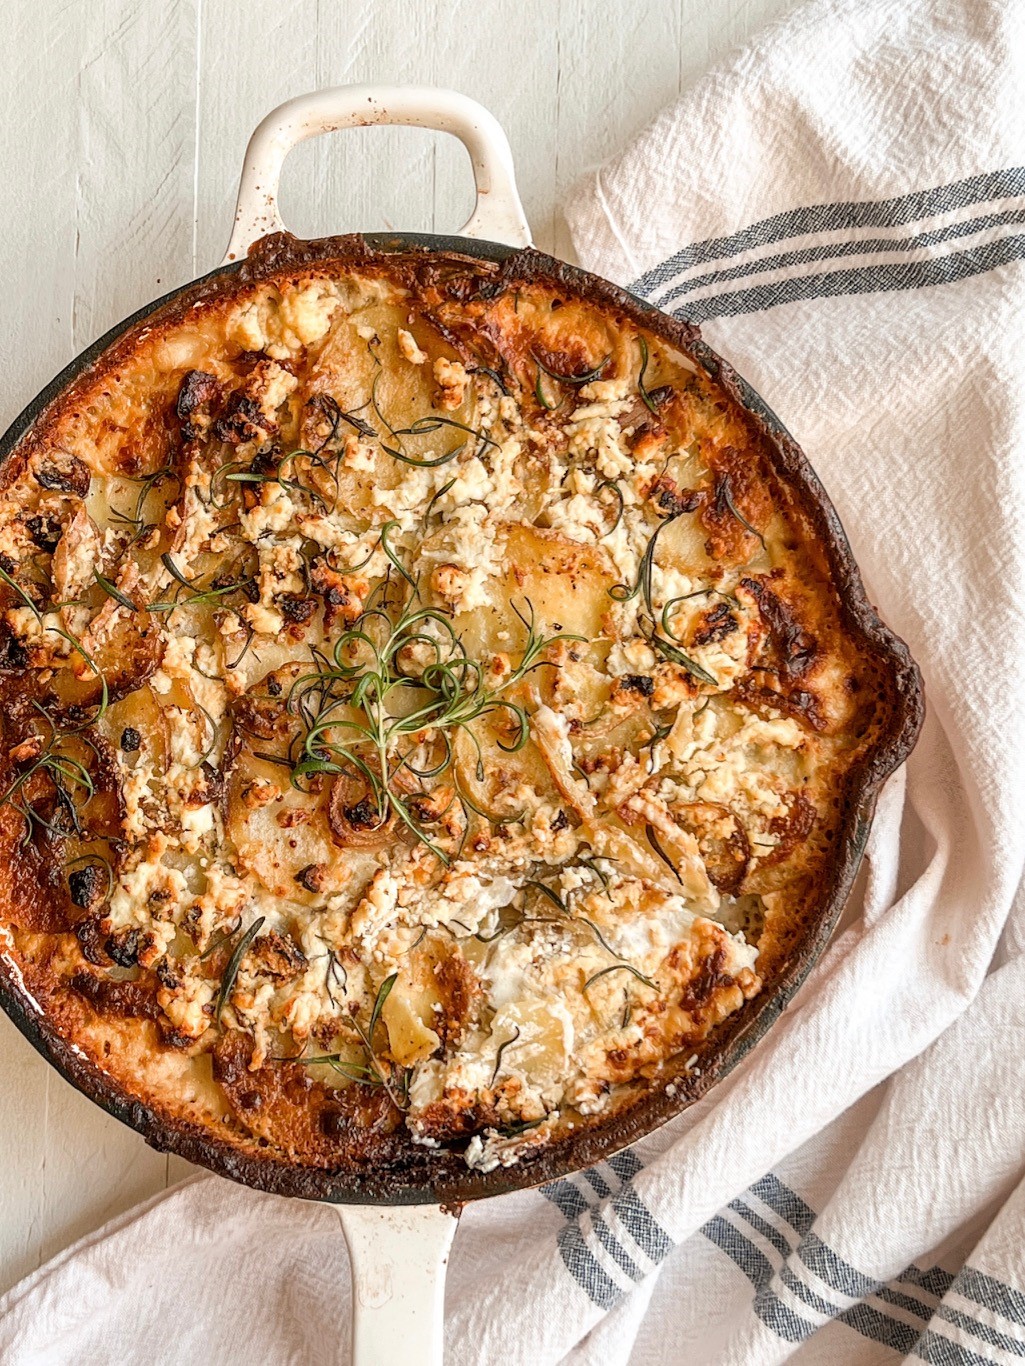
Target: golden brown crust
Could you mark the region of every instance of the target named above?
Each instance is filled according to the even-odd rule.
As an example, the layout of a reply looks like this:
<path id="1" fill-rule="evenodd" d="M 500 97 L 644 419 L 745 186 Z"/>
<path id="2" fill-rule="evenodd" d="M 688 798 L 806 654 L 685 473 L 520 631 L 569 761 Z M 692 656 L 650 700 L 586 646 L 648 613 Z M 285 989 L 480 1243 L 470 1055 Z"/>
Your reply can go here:
<path id="1" fill-rule="evenodd" d="M 917 708 L 895 695 L 914 678 L 868 618 L 829 511 L 810 491 L 798 452 L 747 412 L 742 389 L 685 327 L 652 319 L 638 364 L 638 323 L 624 299 L 527 255 L 503 264 L 419 255 L 376 255 L 355 241 L 327 248 L 268 252 L 118 342 L 52 406 L 7 462 L 4 484 L 12 514 L 0 529 L 5 571 L 35 601 L 28 561 L 51 558 L 52 581 L 94 600 L 45 640 L 15 589 L 6 589 L 4 685 L 23 710 L 27 695 L 111 747 L 110 725 L 136 715 L 163 784 L 179 744 L 149 682 L 166 674 L 166 620 L 142 609 L 169 586 L 160 554 L 214 586 L 210 539 L 188 542 L 198 514 L 188 492 L 233 462 L 244 476 L 236 506 L 254 532 L 233 581 L 252 585 L 217 603 L 224 653 L 214 679 L 232 691 L 228 662 L 255 632 L 299 650 L 359 623 L 381 571 L 348 569 L 322 542 L 308 571 L 265 552 L 281 542 L 267 488 L 289 489 L 309 531 L 326 506 L 322 467 L 306 464 L 308 496 L 280 478 L 281 454 L 332 433 L 345 505 L 378 541 L 387 522 L 430 607 L 449 615 L 498 690 L 517 660 L 516 594 L 536 608 L 548 638 L 568 630 L 613 640 L 619 663 L 566 640 L 544 650 L 547 667 L 508 696 L 530 715 L 531 738 L 522 760 L 507 756 L 519 724 L 509 712 L 477 730 L 487 761 L 478 774 L 455 753 L 472 804 L 453 812 L 452 785 L 409 783 L 387 814 L 353 776 L 314 780 L 306 800 L 284 796 L 274 762 L 296 738 L 296 718 L 277 704 L 297 675 L 253 673 L 224 711 L 233 717 L 220 766 L 200 765 L 155 833 L 197 856 L 194 812 L 226 811 L 233 871 L 296 903 L 291 919 L 251 940 L 225 1002 L 216 995 L 253 910 L 223 887 L 216 917 L 186 905 L 172 872 L 145 882 L 148 915 L 98 916 L 94 873 L 70 897 L 60 860 L 72 847 L 88 870 L 100 840 L 118 886 L 165 854 L 124 832 L 112 841 L 105 783 L 95 781 L 72 838 L 53 818 L 54 794 L 23 783 L 17 793 L 53 830 L 0 805 L 14 956 L 54 1025 L 108 1074 L 93 1090 L 130 1090 L 189 1144 L 205 1133 L 276 1170 L 377 1165 L 386 1185 L 424 1167 L 423 1144 L 493 1134 L 470 1158 L 482 1170 L 507 1161 L 525 1123 L 524 1160 L 581 1146 L 635 1108 L 649 1076 L 672 1075 L 695 1049 L 711 1062 L 727 1041 L 720 1022 L 786 981 L 848 877 L 853 810 L 917 725 Z M 621 1013 L 623 1040 L 576 1030 L 582 1052 L 600 1047 L 571 1089 L 556 1091 L 566 1022 L 530 1003 L 497 1007 L 495 952 L 474 964 L 442 947 L 428 914 L 420 940 L 374 950 L 395 965 L 391 1007 L 366 1024 L 386 974 L 361 962 L 349 934 L 370 912 L 341 886 L 389 845 L 399 837 L 412 886 L 439 880 L 424 849 L 469 849 L 490 880 L 523 858 L 602 942 L 633 916 L 706 915 L 651 960 L 659 988 L 652 998 L 625 949 L 578 948 L 567 949 L 565 973 L 530 989 L 572 997 L 591 963 L 590 1008 Z M 445 477 L 432 478 L 415 512 L 441 504 L 439 525 L 414 533 L 400 522 L 404 483 L 380 456 L 364 476 L 367 419 L 351 408 L 339 426 L 335 394 L 360 383 L 353 339 L 302 317 L 293 300 L 342 280 L 340 318 L 359 296 L 377 331 L 369 365 L 407 369 L 406 410 L 460 421 L 482 440 L 475 460 L 490 474 L 489 517 L 506 495 L 489 454 L 516 441 L 514 509 L 494 536 L 494 568 L 482 583 L 447 529 Z M 107 552 L 109 603 L 90 584 L 99 546 L 77 508 L 95 513 L 97 482 L 167 470 L 147 486 L 168 512 L 128 556 Z M 333 894 L 350 922 L 325 970 L 365 975 L 354 1027 L 331 1026 L 320 1007 L 305 1034 L 293 1031 L 315 952 L 301 927 Z M 635 611 L 626 598 L 655 536 L 659 574 L 684 568 L 688 579 Z M 6 791 L 32 761 L 15 709 L 4 742 Z M 520 874 L 516 905 L 540 947 L 546 929 Z M 571 885 L 581 848 L 600 860 L 603 886 Z M 170 671 L 177 712 L 197 706 L 198 679 Z M 481 392 L 498 411 L 503 389 L 514 396 L 518 426 L 480 411 Z M 291 1032 L 260 1022 L 266 991 L 276 992 Z M 746 927 L 758 940 L 757 976 L 730 934 Z M 508 797 L 530 791 L 532 834 Z M 109 680 L 106 721 L 95 721 L 100 672 Z M 675 888 L 687 859 L 704 893 Z M 267 812 L 283 835 L 279 852 L 267 855 Z M 568 497 L 551 479 L 564 466 L 580 488 Z M 270 1052 L 285 1040 L 305 1061 L 284 1063 Z M 81 546 L 93 547 L 88 576 L 75 579 Z M 457 1158 L 429 1153 L 440 1180 Z M 399 828 L 399 798 L 421 836 Z M 580 775 L 562 769 L 564 741 Z M 474 1047 L 489 1061 L 473 1080 Z M 434 458 L 415 433 L 415 459 Z M 463 938 L 458 915 L 443 934 Z M 176 895 L 183 913 L 161 918 Z"/>

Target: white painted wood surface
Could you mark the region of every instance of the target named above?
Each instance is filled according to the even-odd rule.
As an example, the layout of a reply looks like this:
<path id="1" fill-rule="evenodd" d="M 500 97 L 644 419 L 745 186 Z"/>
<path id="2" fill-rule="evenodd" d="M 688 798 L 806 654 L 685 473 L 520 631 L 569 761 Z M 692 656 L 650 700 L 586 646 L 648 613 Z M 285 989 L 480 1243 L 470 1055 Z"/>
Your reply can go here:
<path id="1" fill-rule="evenodd" d="M 484 102 L 502 122 L 513 146 L 521 192 L 538 245 L 565 257 L 570 243 L 557 206 L 576 177 L 624 145 L 661 107 L 755 29 L 793 7 L 790 0 L 285 0 L 3 0 L 4 40 L 0 47 L 1 179 L 5 194 L 0 269 L 5 304 L 0 332 L 0 430 L 80 348 L 139 305 L 216 264 L 226 245 L 243 151 L 251 129 L 272 106 L 303 90 L 351 81 L 450 85 Z M 188 1174 L 188 1164 L 158 1154 L 67 1086 L 0 1015 L 0 1291 L 113 1216 Z M 285 168 L 282 209 L 290 228 L 303 235 L 359 229 L 454 230 L 470 210 L 471 183 L 463 152 L 453 140 L 414 130 L 370 129 L 333 135 L 298 149 Z"/>

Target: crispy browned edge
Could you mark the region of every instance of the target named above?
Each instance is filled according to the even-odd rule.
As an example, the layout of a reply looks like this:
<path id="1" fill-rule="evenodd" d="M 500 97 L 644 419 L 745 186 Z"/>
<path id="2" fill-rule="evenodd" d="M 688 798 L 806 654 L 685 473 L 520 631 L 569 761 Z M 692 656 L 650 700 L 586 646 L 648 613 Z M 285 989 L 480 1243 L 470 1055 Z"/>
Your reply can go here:
<path id="1" fill-rule="evenodd" d="M 751 387 L 703 341 L 696 326 L 665 314 L 611 283 L 532 249 L 516 250 L 496 244 L 421 235 L 352 235 L 305 242 L 277 233 L 256 246 L 246 261 L 227 266 L 154 302 L 110 331 L 79 356 L 28 406 L 0 441 L 0 462 L 25 441 L 38 421 L 58 415 L 74 381 L 110 366 L 145 328 L 179 321 L 194 305 L 214 305 L 231 296 L 239 283 L 252 284 L 306 266 L 336 261 L 372 266 L 397 253 L 408 254 L 420 268 L 450 264 L 481 271 L 498 283 L 514 279 L 568 292 L 653 331 L 706 369 L 741 407 L 772 449 L 777 468 L 800 496 L 835 576 L 844 626 L 879 666 L 890 687 L 890 726 L 870 751 L 850 770 L 827 896 L 807 932 L 769 986 L 719 1027 L 702 1050 L 697 1071 L 666 1071 L 623 1110 L 562 1137 L 509 1167 L 484 1174 L 468 1170 L 458 1154 L 423 1151 L 408 1171 L 330 1170 L 296 1166 L 270 1153 L 242 1149 L 190 1121 L 157 1112 L 130 1095 L 58 1033 L 22 985 L 16 964 L 0 951 L 0 1005 L 35 1048 L 86 1096 L 140 1133 L 153 1148 L 174 1153 L 232 1179 L 264 1191 L 344 1203 L 418 1203 L 461 1202 L 541 1184 L 609 1157 L 689 1107 L 735 1066 L 781 1014 L 824 947 L 844 905 L 860 863 L 880 786 L 914 748 L 925 713 L 921 676 L 905 645 L 880 619 L 867 597 L 846 536 L 822 485 L 795 441 Z"/>

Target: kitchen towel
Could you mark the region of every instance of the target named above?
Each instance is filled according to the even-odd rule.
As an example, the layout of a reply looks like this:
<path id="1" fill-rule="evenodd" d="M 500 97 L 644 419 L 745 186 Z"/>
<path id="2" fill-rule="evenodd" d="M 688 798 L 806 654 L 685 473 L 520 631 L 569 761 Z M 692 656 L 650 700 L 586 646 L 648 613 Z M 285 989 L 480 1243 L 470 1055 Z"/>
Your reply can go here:
<path id="1" fill-rule="evenodd" d="M 831 492 L 881 614 L 906 638 L 925 675 L 930 712 L 916 753 L 883 793 L 860 888 L 838 933 L 784 1018 L 707 1101 L 631 1150 L 579 1176 L 467 1210 L 455 1243 L 448 1286 L 447 1359 L 458 1364 L 708 1363 L 1010 1363 L 1025 1358 L 1025 904 L 1019 890 L 1025 857 L 1025 70 L 1025 6 L 1014 0 L 814 0 L 700 83 L 572 196 L 566 213 L 582 263 L 701 326 L 792 428 Z M 6 1363 L 336 1362 L 347 1357 L 348 1260 L 334 1212 L 199 1176 L 82 1242 L 21 1283 L 0 1304 L 0 1358 Z"/>

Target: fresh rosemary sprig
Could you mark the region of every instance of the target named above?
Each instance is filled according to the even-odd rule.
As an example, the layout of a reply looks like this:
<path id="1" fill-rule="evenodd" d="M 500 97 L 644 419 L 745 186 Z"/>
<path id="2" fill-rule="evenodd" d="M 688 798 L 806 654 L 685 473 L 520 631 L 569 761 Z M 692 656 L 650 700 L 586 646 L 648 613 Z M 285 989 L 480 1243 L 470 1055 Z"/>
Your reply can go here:
<path id="1" fill-rule="evenodd" d="M 170 553 L 165 552 L 160 558 L 165 568 L 179 586 L 175 591 L 175 597 L 169 600 L 150 603 L 147 610 L 151 612 L 163 612 L 170 613 L 185 605 L 194 606 L 219 600 L 233 593 L 244 590 L 254 585 L 255 581 L 251 576 L 217 586 L 199 587 L 194 580 L 190 580 L 176 565 Z M 189 590 L 187 596 L 182 596 L 182 588 Z"/>
<path id="2" fill-rule="evenodd" d="M 611 586 L 607 591 L 616 602 L 627 603 L 642 594 L 647 611 L 647 618 L 640 619 L 640 629 L 649 646 L 671 662 L 680 665 L 695 678 L 709 686 L 718 687 L 717 678 L 681 649 L 667 622 L 667 612 L 681 597 L 670 600 L 661 610 L 661 622 L 665 635 L 661 634 L 656 624 L 656 610 L 653 598 L 653 575 L 657 542 L 662 531 L 681 514 L 674 514 L 659 523 L 649 540 L 641 558 L 636 579 L 633 585 L 621 582 Z"/>
<path id="3" fill-rule="evenodd" d="M 654 559 L 659 536 L 666 527 L 674 521 L 679 514 L 675 514 L 661 521 L 649 539 L 641 558 L 636 579 L 632 586 L 622 582 L 612 585 L 608 590 L 609 595 L 616 601 L 625 603 L 642 594 L 649 613 L 655 615 L 652 603 Z"/>
<path id="4" fill-rule="evenodd" d="M 0 566 L 0 580 L 8 585 L 30 610 L 44 631 L 55 634 L 66 642 L 86 663 L 100 684 L 101 694 L 93 714 L 86 716 L 80 725 L 65 727 L 66 732 L 77 734 L 101 720 L 109 705 L 109 691 L 106 676 L 93 657 L 76 637 L 61 626 L 45 622 L 43 613 L 33 600 L 11 575 Z M 51 730 L 58 730 L 53 720 L 44 710 L 43 714 L 51 725 Z M 4 799 L 0 797 L 0 806 Z"/>
<path id="5" fill-rule="evenodd" d="M 530 887 L 543 894 L 568 920 L 569 924 L 580 924 L 590 930 L 601 947 L 613 958 L 621 960 L 621 955 L 612 947 L 593 921 L 589 918 L 573 911 L 554 890 L 545 884 L 535 880 L 526 880 L 522 886 Z M 580 859 L 579 862 L 592 868 L 600 878 L 608 894 L 609 880 L 588 860 Z M 534 923 L 540 919 L 525 917 L 522 923 Z M 563 924 L 568 923 L 558 918 L 552 918 L 550 923 Z"/>
<path id="6" fill-rule="evenodd" d="M 379 1085 L 384 1088 L 397 1110 L 404 1110 L 406 1106 L 393 1090 L 390 1079 L 390 1067 L 383 1064 L 375 1050 L 373 1043 L 374 1033 L 384 1005 L 396 982 L 399 973 L 394 972 L 381 983 L 374 1000 L 368 1028 L 364 1031 L 354 1014 L 351 1023 L 368 1055 L 368 1063 L 363 1080 L 368 1084 Z M 362 1080 L 357 1076 L 353 1076 L 353 1080 Z M 404 1085 L 408 1091 L 408 1083 L 404 1081 Z M 354 1072 L 357 1067 L 350 1064 Z"/>
<path id="7" fill-rule="evenodd" d="M 484 450 L 488 447 L 499 449 L 498 443 L 491 438 L 482 430 L 466 424 L 455 419 L 444 417 L 436 414 L 418 419 L 406 428 L 395 429 L 394 434 L 398 436 L 411 435 L 415 436 L 428 435 L 444 427 L 449 427 L 476 437 Z"/>
<path id="8" fill-rule="evenodd" d="M 373 1039 L 374 1032 L 384 1006 L 397 980 L 398 973 L 394 972 L 382 982 L 375 997 L 367 1032 L 368 1038 Z"/>
<path id="9" fill-rule="evenodd" d="M 408 605 L 395 617 L 383 606 L 372 606 L 335 641 L 330 657 L 319 651 L 312 652 L 312 669 L 292 683 L 285 708 L 301 725 L 289 751 L 292 784 L 302 791 L 307 780 L 320 774 L 356 776 L 367 786 L 380 824 L 393 814 L 446 865 L 451 861 L 415 817 L 408 801 L 394 786 L 403 768 L 419 778 L 436 777 L 449 766 L 452 754 L 450 734 L 503 711 L 514 728 L 511 738 L 497 742 L 510 753 L 522 748 L 530 734 L 526 710 L 506 695 L 543 661 L 541 655 L 554 641 L 581 638 L 562 632 L 548 636 L 537 629 L 532 605 L 527 601 L 528 615 L 512 604 L 527 633 L 520 661 L 498 685 L 487 684 L 485 665 L 469 657 L 448 616 L 434 607 Z M 416 765 L 404 741 L 439 745 L 441 758 L 426 767 Z M 401 663 L 405 652 L 415 649 L 427 654 L 427 661 L 419 674 L 408 674 Z"/>
<path id="10" fill-rule="evenodd" d="M 204 962 L 218 950 L 230 942 L 238 932 L 241 927 L 241 917 L 232 926 L 213 935 L 205 948 L 199 955 L 199 961 Z"/>
<path id="11" fill-rule="evenodd" d="M 386 1086 L 378 1071 L 372 1066 L 354 1062 L 337 1053 L 306 1057 L 302 1056 L 285 1058 L 279 1060 L 298 1063 L 303 1066 L 322 1065 L 329 1066 L 347 1079 L 362 1085 L 380 1088 Z"/>
<path id="12" fill-rule="evenodd" d="M 392 565 L 411 588 L 415 597 L 419 597 L 419 588 L 417 583 L 407 570 L 388 540 L 389 531 L 400 527 L 400 522 L 392 520 L 382 525 L 379 542 L 380 547 Z"/>
<path id="13" fill-rule="evenodd" d="M 539 881 L 528 879 L 523 883 L 523 887 L 530 887 L 534 889 L 554 904 L 556 908 L 565 914 L 568 914 L 568 908 L 564 900 L 550 887 Z"/>
<path id="14" fill-rule="evenodd" d="M 661 610 L 661 617 L 660 626 L 666 636 L 675 642 L 678 638 L 673 633 L 669 619 L 674 609 L 678 603 L 706 596 L 717 595 L 739 609 L 741 605 L 738 599 L 732 595 L 713 588 L 709 587 L 696 590 L 686 594 L 682 594 L 666 601 Z"/>
<path id="15" fill-rule="evenodd" d="M 535 396 L 540 406 L 548 411 L 554 411 L 559 405 L 550 401 L 547 396 L 544 390 L 543 379 L 543 373 L 539 364 L 536 369 L 536 376 L 534 390 Z"/>
<path id="16" fill-rule="evenodd" d="M 9 804 L 15 807 L 29 823 L 29 835 L 33 824 L 41 825 L 54 834 L 65 833 L 52 828 L 28 803 L 19 800 L 21 793 L 36 773 L 45 772 L 52 782 L 64 809 L 70 818 L 76 833 L 80 830 L 77 807 L 71 794 L 78 789 L 86 794 L 79 804 L 84 807 L 95 794 L 95 787 L 91 774 L 81 760 L 61 750 L 65 735 L 51 723 L 51 735 L 39 754 L 13 781 L 0 798 L 0 807 Z"/>
<path id="17" fill-rule="evenodd" d="M 655 751 L 657 747 L 670 733 L 672 729 L 672 723 L 661 723 L 657 725 L 650 738 L 641 748 L 649 748 L 651 757 L 652 767 L 654 764 Z"/>
<path id="18" fill-rule="evenodd" d="M 394 446 L 389 445 L 379 438 L 382 451 L 403 463 L 418 468 L 435 468 L 449 463 L 464 451 L 468 443 L 464 440 L 438 457 L 422 457 L 410 454 L 405 448 L 404 437 L 419 437 L 429 435 L 444 428 L 451 428 L 476 438 L 477 444 L 474 454 L 479 459 L 489 447 L 498 450 L 498 444 L 482 430 L 452 418 L 434 414 L 417 419 L 408 427 L 394 428 L 386 419 L 377 404 L 376 397 L 372 392 L 372 402 L 379 417 L 398 444 Z M 376 389 L 378 375 L 374 385 Z"/>
<path id="19" fill-rule="evenodd" d="M 612 900 L 610 889 L 610 879 L 607 873 L 598 866 L 598 858 L 578 857 L 578 863 L 592 871 L 599 880 L 608 899 Z M 604 861 L 611 862 L 617 861 L 604 854 Z"/>
<path id="20" fill-rule="evenodd" d="M 147 500 L 154 489 L 167 479 L 174 479 L 180 489 L 181 479 L 169 463 L 149 475 L 140 477 L 122 476 L 130 482 L 139 482 L 141 486 L 133 513 L 124 513 L 112 507 L 110 511 L 111 520 L 127 525 L 132 525 L 141 530 L 146 526 L 144 515 Z"/>
<path id="21" fill-rule="evenodd" d="M 13 577 L 0 566 L 0 580 L 8 585 L 35 616 L 37 620 L 42 621 L 42 614 L 38 606 L 25 590 Z"/>
<path id="22" fill-rule="evenodd" d="M 648 644 L 670 662 L 677 664 L 682 667 L 699 681 L 713 687 L 719 687 L 717 678 L 694 660 L 674 643 L 660 635 L 653 628 L 644 632 Z"/>
<path id="23" fill-rule="evenodd" d="M 455 484 L 456 480 L 454 476 L 438 489 L 434 493 L 428 503 L 424 511 L 421 521 L 421 528 L 426 529 L 435 505 Z"/>
<path id="24" fill-rule="evenodd" d="M 558 372 L 541 359 L 536 353 L 531 353 L 536 366 L 534 393 L 539 405 L 550 412 L 559 408 L 563 401 L 561 397 L 558 402 L 550 401 L 545 391 L 543 376 L 547 376 L 560 384 L 575 388 L 580 387 L 599 379 L 611 359 L 611 353 L 607 354 L 596 366 L 585 372 L 573 375 Z"/>

